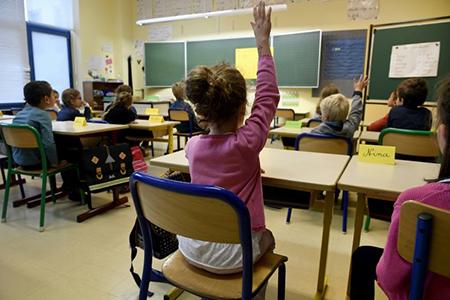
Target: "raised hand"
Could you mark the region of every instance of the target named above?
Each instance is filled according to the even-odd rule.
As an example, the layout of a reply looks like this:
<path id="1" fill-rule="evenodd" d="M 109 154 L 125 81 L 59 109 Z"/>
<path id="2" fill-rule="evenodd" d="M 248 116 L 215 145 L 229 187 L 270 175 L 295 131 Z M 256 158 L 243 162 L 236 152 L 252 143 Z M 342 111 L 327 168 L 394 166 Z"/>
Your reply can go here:
<path id="1" fill-rule="evenodd" d="M 270 50 L 269 43 L 271 28 L 271 9 L 270 7 L 266 13 L 265 5 L 265 1 L 261 1 L 254 7 L 253 11 L 254 21 L 250 22 L 253 29 L 255 37 L 259 55 L 269 55 L 271 54 Z"/>
<path id="2" fill-rule="evenodd" d="M 357 91 L 362 92 L 363 89 L 367 86 L 368 82 L 368 77 L 366 76 L 365 78 L 362 74 L 358 80 L 354 80 L 354 90 Z"/>

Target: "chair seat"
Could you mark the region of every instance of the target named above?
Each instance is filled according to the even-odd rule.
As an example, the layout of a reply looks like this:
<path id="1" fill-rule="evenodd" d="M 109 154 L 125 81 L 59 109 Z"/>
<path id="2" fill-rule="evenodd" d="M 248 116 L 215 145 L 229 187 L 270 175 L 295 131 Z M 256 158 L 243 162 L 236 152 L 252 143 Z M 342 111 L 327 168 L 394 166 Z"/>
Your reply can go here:
<path id="1" fill-rule="evenodd" d="M 198 131 L 196 132 L 192 132 L 192 134 L 188 133 L 190 132 L 185 133 L 181 132 L 175 132 L 174 135 L 177 136 L 186 136 L 188 137 L 192 135 L 193 136 L 197 135 L 204 134 L 204 131 Z"/>
<path id="2" fill-rule="evenodd" d="M 15 170 L 16 172 L 21 174 L 33 176 L 40 176 L 42 172 L 42 169 L 32 170 L 27 170 L 20 166 L 19 166 L 15 168 Z M 76 168 L 76 166 L 72 164 L 68 164 L 64 166 L 57 168 L 48 168 L 47 171 L 48 175 L 50 175 L 68 170 L 69 169 Z"/>
<path id="3" fill-rule="evenodd" d="M 238 273 L 227 275 L 220 275 L 211 273 L 195 267 L 188 263 L 179 250 L 166 260 L 162 267 L 162 271 L 165 277 L 176 286 L 199 296 L 208 298 L 219 299 L 241 299 L 242 281 L 242 273 Z M 276 254 L 272 252 L 267 252 L 253 267 L 253 283 L 252 287 L 253 293 L 272 275 L 279 265 L 287 261 L 287 257 Z"/>

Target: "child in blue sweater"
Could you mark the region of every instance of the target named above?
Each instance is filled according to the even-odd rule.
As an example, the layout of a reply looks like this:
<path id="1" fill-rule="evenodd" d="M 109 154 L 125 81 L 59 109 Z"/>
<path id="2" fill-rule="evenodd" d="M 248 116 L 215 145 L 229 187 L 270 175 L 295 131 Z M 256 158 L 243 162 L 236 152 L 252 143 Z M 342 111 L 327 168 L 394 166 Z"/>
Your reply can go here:
<path id="1" fill-rule="evenodd" d="M 91 117 L 91 112 L 90 108 L 85 101 L 82 100 L 81 95 L 79 91 L 75 89 L 70 88 L 63 91 L 62 96 L 63 106 L 61 110 L 58 114 L 57 121 L 73 121 L 77 117 L 85 117 L 88 121 Z"/>

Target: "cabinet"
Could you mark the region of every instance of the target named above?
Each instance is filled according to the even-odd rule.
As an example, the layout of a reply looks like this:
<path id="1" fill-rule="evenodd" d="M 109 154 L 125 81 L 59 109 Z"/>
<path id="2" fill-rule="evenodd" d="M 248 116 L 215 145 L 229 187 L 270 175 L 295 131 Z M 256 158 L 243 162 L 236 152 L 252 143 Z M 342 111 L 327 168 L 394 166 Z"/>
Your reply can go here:
<path id="1" fill-rule="evenodd" d="M 89 103 L 93 110 L 103 110 L 103 101 L 104 97 L 110 97 L 114 96 L 114 92 L 118 86 L 123 84 L 123 82 L 116 81 L 112 82 L 108 81 L 83 81 L 83 100 Z"/>

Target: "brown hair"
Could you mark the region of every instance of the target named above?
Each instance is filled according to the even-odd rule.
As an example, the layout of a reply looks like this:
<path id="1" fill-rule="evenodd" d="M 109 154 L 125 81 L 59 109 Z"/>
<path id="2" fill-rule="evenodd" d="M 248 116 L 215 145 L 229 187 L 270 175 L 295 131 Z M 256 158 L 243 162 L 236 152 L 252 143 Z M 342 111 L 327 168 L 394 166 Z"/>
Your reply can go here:
<path id="1" fill-rule="evenodd" d="M 25 101 L 32 106 L 39 106 L 40 104 L 43 100 L 45 96 L 51 97 L 52 88 L 50 84 L 48 82 L 44 81 L 31 81 L 24 86 L 23 90 Z"/>
<path id="2" fill-rule="evenodd" d="M 184 82 L 180 81 L 181 82 L 177 82 L 172 85 L 172 92 L 176 99 L 179 100 L 183 100 L 184 98 Z"/>
<path id="3" fill-rule="evenodd" d="M 240 72 L 235 68 L 225 63 L 222 63 L 212 67 L 199 66 L 190 72 L 185 83 L 186 97 L 194 104 L 196 113 L 202 118 L 201 121 L 218 124 L 229 119 L 238 117 L 243 108 L 247 103 L 247 98 L 246 83 L 244 78 Z"/>
<path id="4" fill-rule="evenodd" d="M 438 96 L 437 106 L 437 110 L 438 124 L 444 124 L 446 128 L 446 134 L 447 132 L 446 141 L 446 147 L 442 154 L 441 168 L 440 169 L 438 180 L 446 179 L 450 178 L 450 76 L 445 79 L 442 82 L 439 86 L 437 94 Z"/>
<path id="5" fill-rule="evenodd" d="M 126 92 L 120 92 L 120 93 L 116 95 L 116 99 L 114 101 L 110 106 L 103 116 L 103 120 L 107 114 L 114 108 L 118 106 L 124 107 L 128 109 L 132 104 L 133 100 L 131 93 L 124 91 Z"/>
<path id="6" fill-rule="evenodd" d="M 79 91 L 75 89 L 70 88 L 65 90 L 64 90 L 61 97 L 62 99 L 62 101 L 65 106 L 72 107 L 71 103 L 71 99 L 72 100 L 81 95 Z"/>
<path id="7" fill-rule="evenodd" d="M 321 111 L 320 106 L 322 100 L 327 97 L 331 95 L 341 93 L 336 85 L 331 83 L 332 84 L 328 84 L 324 87 L 322 89 L 320 93 L 320 96 L 319 101 L 316 107 L 316 113 L 320 115 L 321 115 Z"/>
<path id="8" fill-rule="evenodd" d="M 116 88 L 115 93 L 117 95 L 123 92 L 126 92 L 132 95 L 133 95 L 133 91 L 131 87 L 127 85 L 120 85 Z"/>
<path id="9" fill-rule="evenodd" d="M 410 108 L 415 108 L 421 105 L 425 102 L 427 95 L 428 91 L 426 81 L 422 78 L 411 78 L 401 82 L 397 88 L 397 94 L 398 98 L 403 99 L 403 106 Z"/>

